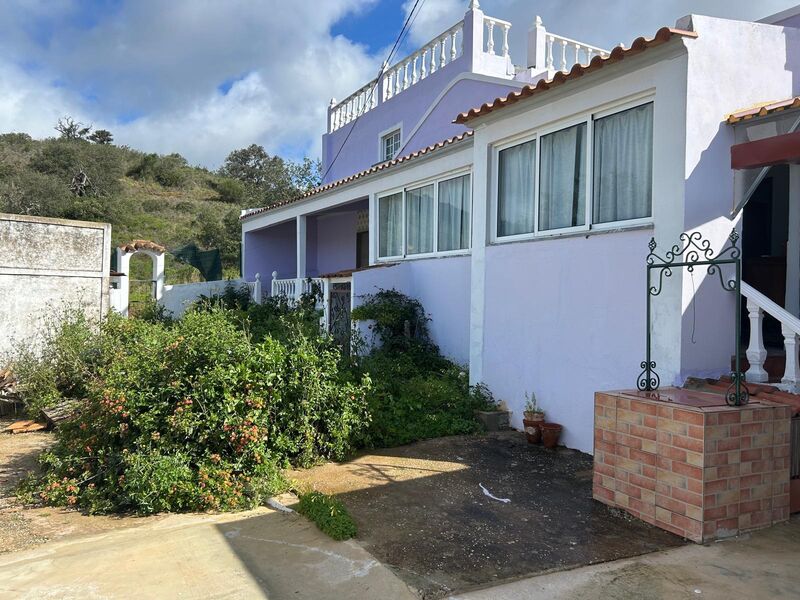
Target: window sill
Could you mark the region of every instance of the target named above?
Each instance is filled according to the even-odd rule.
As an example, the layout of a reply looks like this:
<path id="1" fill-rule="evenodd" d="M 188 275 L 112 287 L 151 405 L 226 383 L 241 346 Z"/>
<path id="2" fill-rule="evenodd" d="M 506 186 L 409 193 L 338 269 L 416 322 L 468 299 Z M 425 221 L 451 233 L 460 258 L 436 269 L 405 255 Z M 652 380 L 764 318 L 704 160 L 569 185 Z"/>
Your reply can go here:
<path id="1" fill-rule="evenodd" d="M 655 227 L 652 222 L 643 223 L 639 222 L 634 224 L 626 225 L 608 226 L 604 225 L 598 228 L 576 231 L 572 231 L 560 233 L 552 233 L 524 236 L 526 237 L 515 236 L 514 239 L 507 239 L 499 238 L 492 241 L 489 245 L 494 246 L 519 243 L 539 242 L 557 240 L 568 238 L 587 238 L 599 235 L 603 235 L 642 230 L 651 230 Z"/>
<path id="2" fill-rule="evenodd" d="M 378 258 L 375 263 L 375 265 L 399 264 L 399 263 L 416 261 L 442 259 L 468 256 L 471 254 L 471 250 L 465 250 L 461 251 L 455 251 L 435 253 L 430 253 L 422 255 L 412 255 L 404 257 L 394 257 Z"/>

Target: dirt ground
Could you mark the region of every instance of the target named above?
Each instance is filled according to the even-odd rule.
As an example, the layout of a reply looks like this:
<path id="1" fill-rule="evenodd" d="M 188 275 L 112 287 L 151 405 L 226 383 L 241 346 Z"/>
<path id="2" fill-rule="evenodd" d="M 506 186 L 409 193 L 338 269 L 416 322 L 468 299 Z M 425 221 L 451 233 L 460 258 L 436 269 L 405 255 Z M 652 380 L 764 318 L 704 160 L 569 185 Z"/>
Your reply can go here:
<path id="1" fill-rule="evenodd" d="M 424 598 L 437 598 L 453 593 L 542 573 L 625 558 L 682 545 L 685 541 L 591 500 L 591 456 L 567 449 L 551 450 L 527 444 L 524 435 L 515 431 L 493 434 L 435 439 L 363 455 L 345 464 L 329 464 L 290 474 L 303 485 L 337 495 L 351 512 L 359 527 L 357 541 L 380 561 L 391 568 Z"/>
<path id="2" fill-rule="evenodd" d="M 77 511 L 47 507 L 41 508 L 24 507 L 17 501 L 13 491 L 19 481 L 29 473 L 38 469 L 38 455 L 53 443 L 54 435 L 48 432 L 25 433 L 13 435 L 1 432 L 14 420 L 0 417 L 0 553 L 29 549 L 49 541 L 74 536 L 88 535 L 122 528 L 138 526 L 160 518 L 156 517 L 145 518 L 110 516 L 86 516 Z"/>

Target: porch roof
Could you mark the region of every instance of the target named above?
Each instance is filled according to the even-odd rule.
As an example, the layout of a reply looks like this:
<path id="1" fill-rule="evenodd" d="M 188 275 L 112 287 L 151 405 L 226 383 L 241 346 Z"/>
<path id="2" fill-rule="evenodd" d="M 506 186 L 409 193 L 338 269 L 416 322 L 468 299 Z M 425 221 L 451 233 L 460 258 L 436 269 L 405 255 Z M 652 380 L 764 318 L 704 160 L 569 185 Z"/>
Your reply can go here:
<path id="1" fill-rule="evenodd" d="M 663 27 L 656 32 L 653 38 L 639 37 L 627 49 L 620 45 L 613 49 L 607 57 L 594 56 L 588 65 L 575 64 L 569 72 L 560 71 L 556 72 L 552 79 L 542 80 L 534 84 L 525 86 L 521 90 L 512 92 L 506 96 L 497 98 L 493 101 L 459 114 L 454 120 L 454 124 L 465 124 L 472 120 L 511 105 L 521 100 L 541 93 L 587 74 L 599 70 L 608 64 L 618 62 L 627 57 L 665 43 L 676 37 L 697 38 L 696 32 L 667 27 Z"/>
<path id="2" fill-rule="evenodd" d="M 775 101 L 757 105 L 752 107 L 734 112 L 727 116 L 727 123 L 734 124 L 744 120 L 748 120 L 757 117 L 762 117 L 786 110 L 800 108 L 800 96 L 798 96 L 778 101 Z"/>
<path id="3" fill-rule="evenodd" d="M 269 206 L 252 210 L 241 215 L 239 220 L 243 221 L 260 214 L 286 206 L 336 188 L 344 186 L 364 177 L 396 166 L 429 154 L 435 151 L 462 141 L 473 136 L 473 131 L 468 131 L 411 153 L 407 155 L 383 162 L 344 178 L 315 188 L 296 197 L 277 202 Z"/>

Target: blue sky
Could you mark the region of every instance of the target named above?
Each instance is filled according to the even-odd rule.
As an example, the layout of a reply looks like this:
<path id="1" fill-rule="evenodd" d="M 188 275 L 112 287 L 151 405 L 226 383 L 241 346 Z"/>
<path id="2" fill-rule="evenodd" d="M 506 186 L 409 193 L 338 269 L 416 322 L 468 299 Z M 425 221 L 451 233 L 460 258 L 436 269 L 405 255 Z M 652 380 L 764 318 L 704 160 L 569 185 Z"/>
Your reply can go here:
<path id="1" fill-rule="evenodd" d="M 112 131 L 117 141 L 147 151 L 180 152 L 193 163 L 216 168 L 230 151 L 255 143 L 298 160 L 304 155 L 318 156 L 330 97 L 343 98 L 376 75 L 414 0 L 5 0 L 0 3 L 0 132 L 25 131 L 37 137 L 51 136 L 57 118 L 67 115 Z M 526 30 L 538 12 L 548 30 L 606 48 L 674 23 L 677 18 L 692 12 L 732 18 L 756 19 L 791 6 L 799 0 L 610 0 L 480 0 L 485 13 L 512 22 L 511 54 L 516 63 L 524 62 Z M 397 59 L 461 19 L 468 0 L 422 0 L 422 8 Z"/>

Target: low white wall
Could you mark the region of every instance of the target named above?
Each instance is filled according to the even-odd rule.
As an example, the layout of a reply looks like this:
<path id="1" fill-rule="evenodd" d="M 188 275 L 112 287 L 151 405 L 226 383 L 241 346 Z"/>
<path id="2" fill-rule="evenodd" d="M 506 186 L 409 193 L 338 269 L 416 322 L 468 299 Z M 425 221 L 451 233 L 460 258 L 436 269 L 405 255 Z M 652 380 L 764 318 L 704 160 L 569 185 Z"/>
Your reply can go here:
<path id="1" fill-rule="evenodd" d="M 4 357 L 19 343 L 35 346 L 38 333 L 48 317 L 65 308 L 82 309 L 90 318 L 99 320 L 106 314 L 109 306 L 109 283 L 111 226 L 107 224 L 5 214 L 0 214 L 0 367 Z"/>
<path id="2" fill-rule="evenodd" d="M 430 318 L 429 327 L 432 339 L 440 348 L 442 354 L 457 363 L 466 366 L 469 361 L 469 317 L 470 257 L 466 255 L 441 258 L 405 261 L 394 265 L 356 272 L 353 276 L 354 306 L 361 304 L 361 296 L 385 289 L 394 289 L 420 301 Z"/>
<path id="3" fill-rule="evenodd" d="M 205 282 L 186 284 L 165 285 L 163 295 L 159 302 L 168 311 L 176 318 L 182 316 L 188 307 L 195 302 L 202 296 L 217 295 L 222 294 L 225 290 L 226 286 L 231 285 L 238 288 L 246 284 L 243 278 L 233 280 L 224 280 Z"/>

